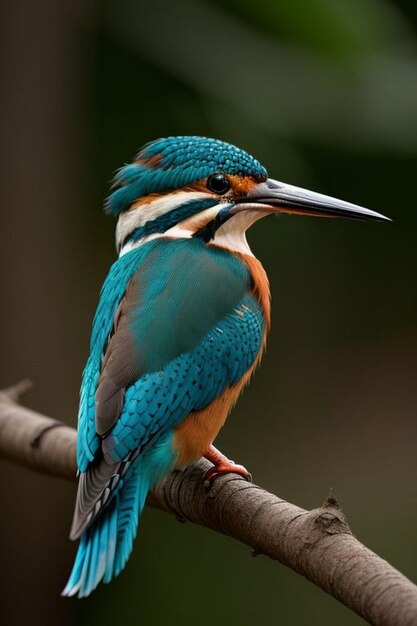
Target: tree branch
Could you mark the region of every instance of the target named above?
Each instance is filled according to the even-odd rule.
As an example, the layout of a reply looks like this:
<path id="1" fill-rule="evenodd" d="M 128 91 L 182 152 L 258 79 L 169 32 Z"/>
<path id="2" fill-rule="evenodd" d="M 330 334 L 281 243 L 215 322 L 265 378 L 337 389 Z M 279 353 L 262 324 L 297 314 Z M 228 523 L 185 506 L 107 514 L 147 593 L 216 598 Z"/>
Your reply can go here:
<path id="1" fill-rule="evenodd" d="M 148 503 L 182 518 L 225 534 L 251 547 L 255 554 L 263 554 L 288 566 L 352 609 L 371 624 L 378 626 L 414 626 L 417 622 L 417 587 L 403 575 L 359 542 L 352 534 L 336 499 L 330 496 L 323 506 L 308 512 L 234 475 L 227 475 L 216 480 L 208 493 L 204 490 L 202 476 L 210 464 L 202 459 L 182 472 L 175 472 L 157 486 Z M 24 381 L 15 386 L 0 392 L 0 455 L 31 468 L 63 478 L 75 479 L 76 469 L 75 455 L 76 431 L 62 423 L 37 413 L 18 404 L 19 397 L 32 385 L 29 381 Z"/>

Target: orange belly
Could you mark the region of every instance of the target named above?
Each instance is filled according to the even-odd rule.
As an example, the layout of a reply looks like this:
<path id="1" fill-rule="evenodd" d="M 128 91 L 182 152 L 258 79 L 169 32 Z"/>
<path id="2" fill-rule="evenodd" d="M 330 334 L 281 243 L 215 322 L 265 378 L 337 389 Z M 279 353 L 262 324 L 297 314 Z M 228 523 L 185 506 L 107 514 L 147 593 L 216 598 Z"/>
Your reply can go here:
<path id="1" fill-rule="evenodd" d="M 201 411 L 194 411 L 178 426 L 174 430 L 174 448 L 178 454 L 176 467 L 180 468 L 200 458 L 217 436 L 219 431 L 225 422 L 229 412 L 235 403 L 245 383 L 244 378 L 249 378 L 249 376 L 244 376 L 237 385 L 226 390 L 208 406 Z"/>
<path id="2" fill-rule="evenodd" d="M 227 417 L 237 400 L 239 395 L 247 383 L 260 361 L 265 345 L 270 325 L 270 297 L 268 280 L 264 269 L 258 259 L 242 254 L 237 254 L 247 266 L 251 275 L 253 283 L 253 293 L 262 307 L 266 325 L 262 347 L 252 366 L 236 385 L 227 389 L 207 407 L 201 411 L 191 412 L 181 424 L 174 429 L 174 435 L 173 446 L 178 455 L 175 467 L 180 468 L 200 458 L 215 439 L 218 433 L 224 424 Z"/>
<path id="3" fill-rule="evenodd" d="M 236 385 L 227 389 L 207 407 L 200 411 L 191 412 L 188 416 L 179 426 L 174 429 L 174 435 L 173 446 L 178 455 L 175 467 L 179 469 L 200 458 L 215 439 L 218 433 L 224 424 L 227 417 L 237 400 L 239 395 L 248 381 L 258 362 L 260 357 L 258 357 L 252 367 L 240 380 Z"/>

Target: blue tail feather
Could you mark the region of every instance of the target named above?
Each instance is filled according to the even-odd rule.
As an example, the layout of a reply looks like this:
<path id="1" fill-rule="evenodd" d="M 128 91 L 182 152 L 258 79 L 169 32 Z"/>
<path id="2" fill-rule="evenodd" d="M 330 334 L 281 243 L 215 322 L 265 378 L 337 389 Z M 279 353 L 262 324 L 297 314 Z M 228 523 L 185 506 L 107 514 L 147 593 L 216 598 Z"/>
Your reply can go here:
<path id="1" fill-rule="evenodd" d="M 102 543 L 103 547 L 103 551 L 107 551 L 106 553 L 107 557 L 105 561 L 104 567 L 104 571 L 103 582 L 108 583 L 112 580 L 113 576 L 114 564 L 116 549 L 117 533 L 117 516 L 110 516 L 108 521 L 107 534 L 103 539 Z"/>
<path id="2" fill-rule="evenodd" d="M 127 485 L 124 489 L 123 499 L 120 505 L 118 513 L 117 536 L 117 550 L 115 556 L 113 576 L 117 576 L 124 567 L 128 559 L 133 547 L 133 542 L 136 535 L 138 524 L 139 515 L 144 506 L 149 487 L 148 481 L 141 479 L 133 487 L 129 489 L 130 485 Z"/>
<path id="3" fill-rule="evenodd" d="M 94 523 L 82 535 L 72 571 L 67 584 L 62 593 L 63 596 L 71 596 L 86 597 L 93 591 L 102 580 L 108 584 L 124 567 L 132 550 L 134 539 L 136 535 L 139 517 L 145 503 L 146 496 L 149 489 L 149 481 L 138 474 L 135 467 L 127 481 Z"/>
<path id="4" fill-rule="evenodd" d="M 114 496 L 100 513 L 91 526 L 86 529 L 82 535 L 71 574 L 62 595 L 84 597 L 89 595 L 101 581 L 108 583 L 124 568 L 132 550 L 140 516 L 150 487 L 173 467 L 175 457 L 172 450 L 172 431 L 168 431 L 142 456 L 131 465 L 127 473 L 120 481 Z"/>

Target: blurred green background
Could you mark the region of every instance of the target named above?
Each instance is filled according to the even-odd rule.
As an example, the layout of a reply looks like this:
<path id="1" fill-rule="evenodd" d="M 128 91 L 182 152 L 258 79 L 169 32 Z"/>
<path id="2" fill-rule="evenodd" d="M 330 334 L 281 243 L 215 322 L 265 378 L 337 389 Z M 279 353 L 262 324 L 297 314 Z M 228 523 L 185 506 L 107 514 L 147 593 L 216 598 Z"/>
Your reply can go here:
<path id="1" fill-rule="evenodd" d="M 203 134 L 228 140 L 253 153 L 275 178 L 349 200 L 393 217 L 392 224 L 286 217 L 259 222 L 249 234 L 250 244 L 270 274 L 273 304 L 273 328 L 262 366 L 217 440 L 220 449 L 252 470 L 256 483 L 307 509 L 321 504 L 332 486 L 358 538 L 413 579 L 417 581 L 417 322 L 416 318 L 417 134 L 417 4 L 409 0 L 170 0 L 99 2 L 76 0 L 20 0 L 2 4 L 1 191 L 1 383 L 6 385 L 28 375 L 37 383 L 26 403 L 75 426 L 80 376 L 88 351 L 89 331 L 101 283 L 114 257 L 114 222 L 100 211 L 114 169 L 131 159 L 143 142 L 170 134 Z M 151 510 L 145 512 L 134 553 L 124 573 L 110 586 L 102 586 L 89 600 L 60 599 L 76 548 L 67 540 L 76 486 L 1 462 L 0 567 L 0 621 L 9 625 L 165 624 L 328 625 L 355 626 L 363 621 L 299 576 L 227 538 Z"/>

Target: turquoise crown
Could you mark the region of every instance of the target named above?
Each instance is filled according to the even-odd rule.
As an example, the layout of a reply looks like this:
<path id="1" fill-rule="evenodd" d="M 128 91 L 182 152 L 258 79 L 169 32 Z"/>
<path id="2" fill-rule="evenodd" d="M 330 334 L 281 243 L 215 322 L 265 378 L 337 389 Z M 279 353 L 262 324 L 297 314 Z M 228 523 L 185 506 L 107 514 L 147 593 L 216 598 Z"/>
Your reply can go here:
<path id="1" fill-rule="evenodd" d="M 263 181 L 268 177 L 265 168 L 254 158 L 245 151 L 225 142 L 210 138 L 195 136 L 176 136 L 156 140 L 147 144 L 139 151 L 134 162 L 123 167 L 116 174 L 113 185 L 114 190 L 107 199 L 105 209 L 106 213 L 116 216 L 128 209 L 133 202 L 148 194 L 171 189 L 177 189 L 207 177 L 212 173 L 219 172 L 235 175 L 251 176 Z"/>

